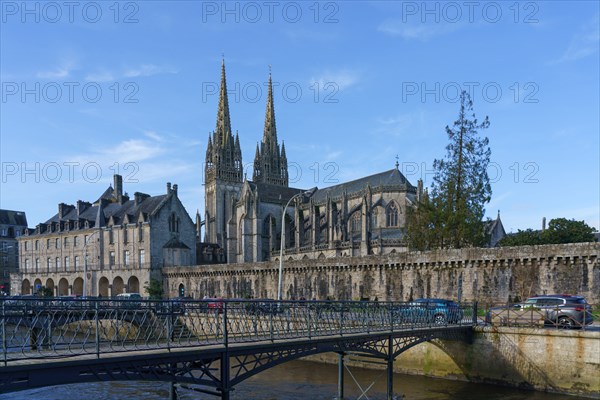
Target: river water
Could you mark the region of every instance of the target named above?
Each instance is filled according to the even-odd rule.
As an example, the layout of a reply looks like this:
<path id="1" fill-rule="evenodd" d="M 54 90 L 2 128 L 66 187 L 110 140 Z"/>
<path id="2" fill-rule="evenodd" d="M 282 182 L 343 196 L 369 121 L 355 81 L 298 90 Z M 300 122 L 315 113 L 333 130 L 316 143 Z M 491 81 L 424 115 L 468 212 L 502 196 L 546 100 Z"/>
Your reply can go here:
<path id="1" fill-rule="evenodd" d="M 231 397 L 237 400 L 296 400 L 300 399 L 319 400 L 335 400 L 337 392 L 337 365 L 326 364 L 304 361 L 292 361 L 260 373 L 235 387 Z M 579 397 L 520 390 L 495 386 L 398 374 L 394 374 L 394 388 L 398 399 L 409 400 L 584 400 Z M 0 400 L 114 400 L 124 399 L 163 400 L 168 398 L 168 384 L 156 382 L 108 382 L 57 386 L 0 395 Z M 352 367 L 345 374 L 345 399 L 358 399 L 362 392 L 354 381 L 353 376 L 363 389 L 375 383 L 362 399 L 379 400 L 386 398 L 386 376 L 384 370 L 370 370 Z M 202 399 L 216 399 L 216 397 L 181 388 L 178 391 L 181 400 Z"/>

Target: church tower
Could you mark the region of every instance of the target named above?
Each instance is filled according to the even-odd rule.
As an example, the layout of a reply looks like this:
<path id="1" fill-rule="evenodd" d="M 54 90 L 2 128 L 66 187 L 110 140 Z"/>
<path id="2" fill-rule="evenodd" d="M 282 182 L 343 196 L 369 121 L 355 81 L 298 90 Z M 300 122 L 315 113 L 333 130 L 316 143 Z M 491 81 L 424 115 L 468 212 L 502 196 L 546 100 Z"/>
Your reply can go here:
<path id="1" fill-rule="evenodd" d="M 284 144 L 282 144 L 281 151 L 278 144 L 276 127 L 271 74 L 269 74 L 268 90 L 268 94 L 263 138 L 261 143 L 257 147 L 254 162 L 253 181 L 259 183 L 267 183 L 287 187 L 288 185 L 288 167 Z"/>
<path id="2" fill-rule="evenodd" d="M 204 241 L 217 244 L 227 252 L 227 225 L 232 216 L 233 205 L 237 202 L 243 183 L 243 173 L 241 149 L 237 132 L 234 139 L 232 134 L 226 84 L 225 62 L 222 60 L 220 91 L 216 126 L 216 130 L 209 135 L 205 163 L 205 236 Z"/>

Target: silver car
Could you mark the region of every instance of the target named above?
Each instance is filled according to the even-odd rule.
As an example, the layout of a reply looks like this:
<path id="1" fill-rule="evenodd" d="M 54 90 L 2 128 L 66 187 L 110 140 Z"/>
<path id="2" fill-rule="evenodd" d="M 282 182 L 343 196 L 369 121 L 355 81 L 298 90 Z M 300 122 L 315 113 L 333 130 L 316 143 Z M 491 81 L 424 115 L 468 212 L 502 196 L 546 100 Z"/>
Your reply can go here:
<path id="1" fill-rule="evenodd" d="M 585 300 L 582 296 L 566 295 L 543 295 L 528 298 L 525 302 L 515 305 L 516 308 L 524 309 L 531 308 L 539 309 L 545 313 L 545 323 L 567 328 L 579 327 L 593 323 L 592 308 Z"/>

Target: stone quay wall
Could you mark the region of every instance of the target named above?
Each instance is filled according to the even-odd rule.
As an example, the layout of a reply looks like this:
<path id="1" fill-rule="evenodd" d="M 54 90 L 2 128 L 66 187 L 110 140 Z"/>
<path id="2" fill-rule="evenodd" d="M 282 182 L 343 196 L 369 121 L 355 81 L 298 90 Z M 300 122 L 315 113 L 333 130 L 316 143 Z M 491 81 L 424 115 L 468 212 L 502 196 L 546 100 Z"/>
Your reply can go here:
<path id="1" fill-rule="evenodd" d="M 477 301 L 487 304 L 515 301 L 537 294 L 568 293 L 584 295 L 589 303 L 600 304 L 600 243 L 576 243 L 571 244 L 493 248 L 476 248 L 396 253 L 381 255 L 293 260 L 284 260 L 283 277 L 283 299 L 352 300 L 406 301 L 412 298 L 433 297 L 456 299 L 460 293 L 463 301 Z M 277 298 L 279 261 L 274 260 L 269 262 L 171 267 L 163 269 L 165 292 L 170 297 L 178 296 L 183 288 L 186 296 L 201 297 L 250 298 Z"/>
<path id="2" fill-rule="evenodd" d="M 437 340 L 420 344 L 405 351 L 394 362 L 394 372 L 465 381 L 496 384 L 521 388 L 583 396 L 600 399 L 600 331 L 585 331 L 529 328 L 509 328 L 477 327 L 475 332 L 472 344 L 457 341 Z M 353 355 L 346 357 L 346 364 L 351 367 L 361 367 L 369 369 L 385 367 Z M 339 361 L 336 353 L 323 353 L 304 358 L 307 360 L 334 364 Z M 396 381 L 397 391 L 402 392 L 402 381 Z"/>

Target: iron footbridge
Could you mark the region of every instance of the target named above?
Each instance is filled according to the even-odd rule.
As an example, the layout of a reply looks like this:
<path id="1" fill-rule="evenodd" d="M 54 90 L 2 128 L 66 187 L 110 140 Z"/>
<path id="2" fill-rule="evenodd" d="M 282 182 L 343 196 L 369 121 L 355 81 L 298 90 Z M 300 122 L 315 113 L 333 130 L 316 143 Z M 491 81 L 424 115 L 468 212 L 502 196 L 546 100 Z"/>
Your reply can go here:
<path id="1" fill-rule="evenodd" d="M 476 323 L 476 304 L 462 304 L 457 308 L 443 309 L 425 304 L 394 302 L 277 301 L 267 300 L 173 300 L 161 301 L 82 299 L 63 301 L 50 299 L 0 299 L 1 358 L 0 363 L 0 394 L 46 386 L 99 381 L 162 381 L 171 383 L 171 399 L 177 398 L 175 384 L 227 400 L 236 385 L 252 376 L 282 363 L 318 353 L 334 352 L 339 355 L 338 399 L 344 398 L 343 369 L 345 355 L 350 354 L 382 360 L 387 364 L 387 391 L 389 400 L 393 395 L 393 360 L 403 352 L 420 343 L 436 339 L 470 341 L 473 327 Z"/>

